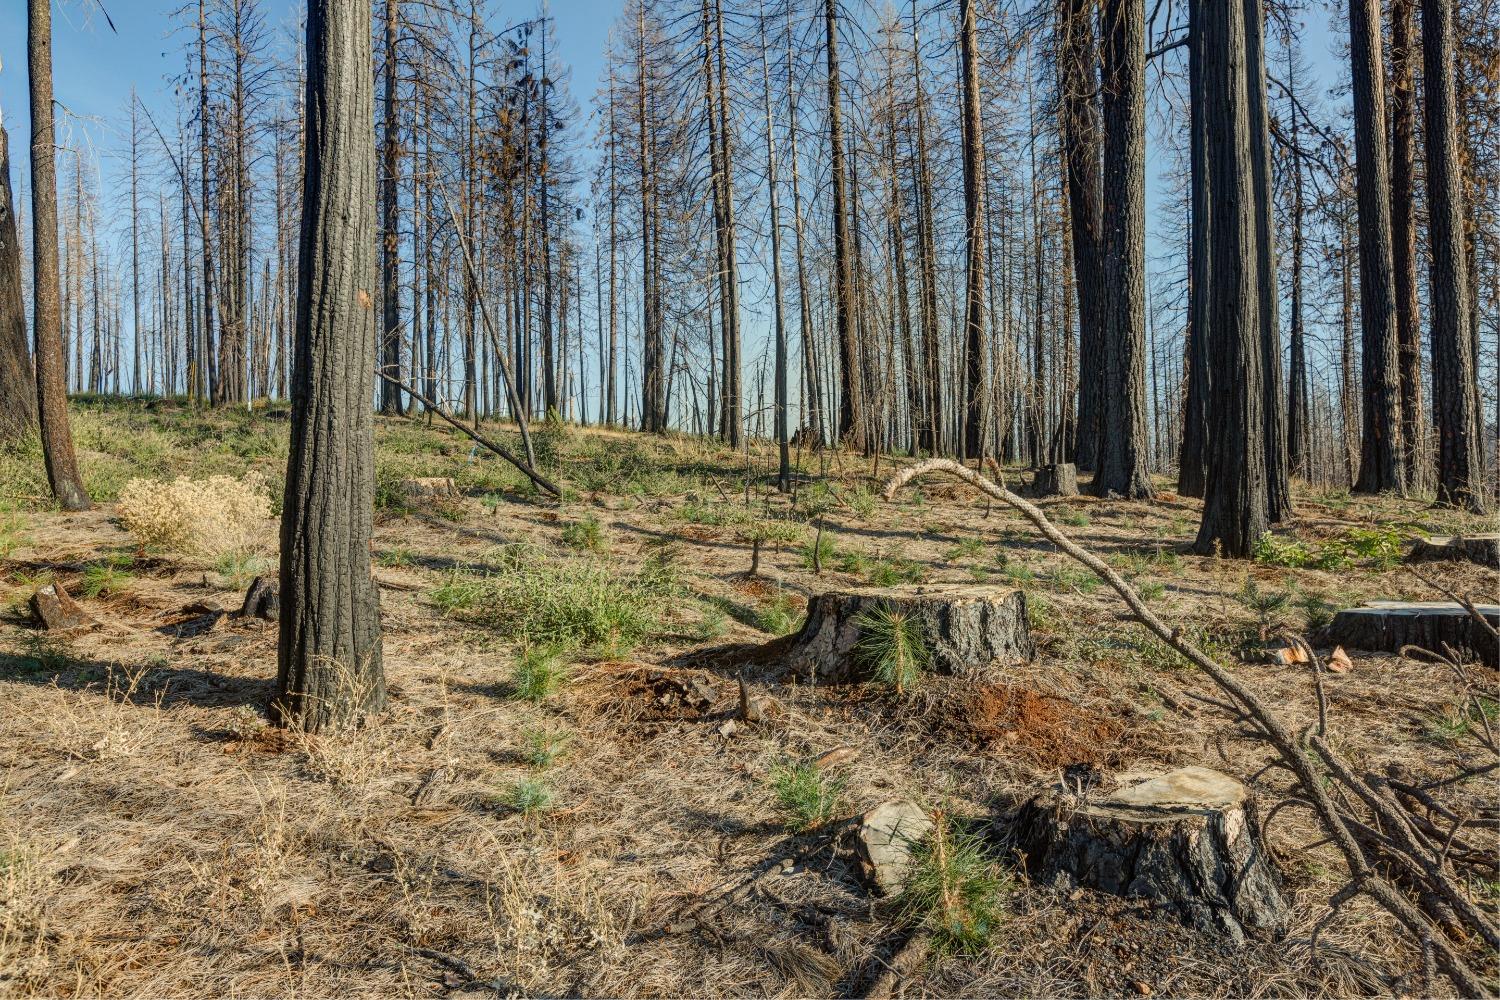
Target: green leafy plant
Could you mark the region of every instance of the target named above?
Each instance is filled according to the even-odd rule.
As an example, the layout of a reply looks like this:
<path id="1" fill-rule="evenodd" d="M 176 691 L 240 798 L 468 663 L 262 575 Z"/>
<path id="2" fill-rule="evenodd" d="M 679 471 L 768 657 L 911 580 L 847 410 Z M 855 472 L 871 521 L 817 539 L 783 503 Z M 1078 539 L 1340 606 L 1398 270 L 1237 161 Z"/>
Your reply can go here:
<path id="1" fill-rule="evenodd" d="M 1006 900 L 1014 881 L 991 854 L 981 834 L 956 830 L 939 814 L 932 831 L 915 852 L 914 863 L 899 900 L 905 920 L 929 931 L 938 954 L 978 954 L 988 945 L 1003 921 Z"/>
<path id="2" fill-rule="evenodd" d="M 931 654 L 922 624 L 905 611 L 882 605 L 862 612 L 854 621 L 860 635 L 856 647 L 857 656 L 881 682 L 893 686 L 899 694 L 914 686 L 930 664 Z"/>
<path id="3" fill-rule="evenodd" d="M 778 806 L 786 818 L 786 825 L 795 832 L 804 832 L 821 825 L 836 816 L 840 810 L 845 787 L 843 781 L 831 777 L 809 762 L 789 762 L 775 768 L 771 774 L 770 781 Z"/>

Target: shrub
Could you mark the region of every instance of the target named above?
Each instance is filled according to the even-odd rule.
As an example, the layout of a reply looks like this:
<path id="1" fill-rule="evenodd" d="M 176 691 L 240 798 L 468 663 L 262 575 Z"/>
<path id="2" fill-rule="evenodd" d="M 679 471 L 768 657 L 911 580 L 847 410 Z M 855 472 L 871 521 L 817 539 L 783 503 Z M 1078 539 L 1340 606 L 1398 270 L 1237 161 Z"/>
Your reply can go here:
<path id="1" fill-rule="evenodd" d="M 860 636 L 856 646 L 857 655 L 883 683 L 894 686 L 898 694 L 915 685 L 930 662 L 931 655 L 921 623 L 903 611 L 885 605 L 861 613 L 854 621 Z"/>
<path id="2" fill-rule="evenodd" d="M 271 501 L 264 476 L 253 472 L 240 477 L 217 475 L 202 479 L 179 477 L 170 483 L 132 478 L 120 493 L 117 509 L 123 523 L 141 545 L 208 559 L 236 553 L 248 553 L 263 549 L 268 535 L 266 522 L 271 516 Z"/>
<path id="3" fill-rule="evenodd" d="M 829 777 L 810 762 L 788 762 L 772 770 L 771 783 L 779 807 L 786 818 L 787 826 L 795 832 L 803 832 L 821 825 L 838 814 L 844 789 L 843 781 Z"/>

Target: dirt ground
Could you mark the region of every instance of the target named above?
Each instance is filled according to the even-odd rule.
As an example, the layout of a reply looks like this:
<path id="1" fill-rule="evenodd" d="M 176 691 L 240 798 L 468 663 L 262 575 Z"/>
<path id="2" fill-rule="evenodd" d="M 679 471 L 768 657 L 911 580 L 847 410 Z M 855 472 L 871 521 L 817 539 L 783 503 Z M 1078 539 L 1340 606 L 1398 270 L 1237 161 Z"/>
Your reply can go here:
<path id="1" fill-rule="evenodd" d="M 1071 766 L 1206 765 L 1250 781 L 1264 810 L 1287 792 L 1266 750 L 1205 701 L 1209 682 L 1127 619 L 1116 595 L 1009 514 L 951 482 L 927 481 L 888 504 L 876 496 L 894 461 L 805 454 L 795 503 L 770 489 L 767 454 L 733 455 L 692 441 L 573 429 L 544 434 L 539 458 L 568 489 L 565 503 L 542 500 L 452 432 L 383 419 L 378 430 L 382 489 L 374 539 L 390 703 L 386 714 L 348 735 L 311 737 L 267 727 L 262 714 L 276 677 L 275 625 L 231 616 L 256 572 L 274 572 L 274 519 L 256 557 L 214 563 L 139 547 L 110 502 L 129 478 L 262 471 L 277 484 L 285 458 L 285 413 L 199 415 L 176 407 L 94 403 L 79 408 L 78 439 L 98 510 L 71 515 L 48 508 L 29 452 L 0 461 L 0 996 L 862 996 L 910 932 L 901 907 L 870 895 L 824 825 L 793 833 L 771 787 L 777 767 L 840 749 L 838 819 L 897 797 L 982 825 Z M 1356 901 L 1309 942 L 1344 874 L 1305 812 L 1286 810 L 1266 833 L 1296 915 L 1287 937 L 1232 950 L 1138 901 L 1030 885 L 997 838 L 995 861 L 1009 873 L 1003 921 L 982 952 L 932 958 L 899 984 L 903 996 L 1413 996 L 1420 957 L 1374 907 Z M 1313 633 L 1333 609 L 1371 598 L 1437 599 L 1380 541 L 1480 526 L 1418 500 L 1298 494 L 1296 520 L 1277 536 L 1324 554 L 1324 569 L 1191 555 L 1199 508 L 1164 481 L 1153 503 L 1074 498 L 1043 503 L 1061 529 L 1126 574 L 1160 614 L 1214 651 L 1298 729 L 1317 715 L 1309 669 L 1244 662 L 1247 649 L 1282 631 Z M 808 686 L 759 663 L 747 683 L 779 706 L 768 722 L 734 725 L 743 647 L 795 629 L 808 595 L 836 587 L 923 581 L 1025 588 L 1039 654 L 989 686 L 932 676 L 903 696 L 880 685 Z M 1441 666 L 1352 650 L 1353 670 L 1328 678 L 1332 735 L 1362 770 L 1400 763 L 1422 776 L 1478 760 L 1458 681 Z M 517 657 L 543 633 L 520 579 L 544 592 L 553 578 L 630 605 L 629 641 L 580 642 L 566 652 L 566 681 L 538 700 L 518 696 Z M 34 627 L 25 602 L 47 580 L 64 583 L 96 623 L 61 637 Z M 1469 564 L 1426 567 L 1447 588 L 1493 601 L 1496 574 Z M 394 491 L 404 476 L 454 476 L 457 496 L 404 500 Z M 1497 789 L 1477 781 L 1454 795 L 1494 806 Z M 761 576 L 746 579 L 754 539 L 761 538 Z M 1496 671 L 1475 665 L 1474 678 L 1493 694 Z M 821 511 L 820 575 L 809 565 Z M 1493 910 L 1500 885 L 1473 888 Z"/>

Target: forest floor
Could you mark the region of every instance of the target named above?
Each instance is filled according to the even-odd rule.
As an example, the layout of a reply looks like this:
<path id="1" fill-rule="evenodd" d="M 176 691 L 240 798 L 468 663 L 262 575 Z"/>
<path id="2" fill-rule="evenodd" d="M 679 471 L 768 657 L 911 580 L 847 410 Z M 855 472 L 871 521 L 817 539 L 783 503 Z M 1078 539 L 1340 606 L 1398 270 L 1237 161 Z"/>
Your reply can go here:
<path id="1" fill-rule="evenodd" d="M 48 507 L 38 454 L 0 453 L 0 996 L 861 996 L 906 937 L 911 912 L 868 893 L 827 832 L 841 819 L 899 797 L 957 818 L 983 818 L 1054 780 L 1066 765 L 1205 764 L 1249 781 L 1267 806 L 1287 792 L 1264 747 L 1195 695 L 1214 693 L 1204 677 L 1128 619 L 1115 595 L 1011 514 L 950 481 L 924 481 L 887 504 L 877 490 L 895 461 L 806 455 L 795 501 L 773 491 L 766 450 L 737 455 L 691 439 L 553 427 L 537 432 L 540 462 L 567 488 L 562 504 L 540 498 L 510 469 L 440 425 L 380 419 L 374 556 L 381 595 L 389 710 L 352 734 L 310 737 L 267 727 L 262 714 L 276 674 L 276 626 L 231 616 L 255 574 L 274 571 L 275 520 L 266 519 L 261 550 L 211 562 L 139 548 L 110 502 L 129 479 L 261 472 L 278 491 L 286 457 L 287 411 L 197 412 L 175 404 L 92 400 L 74 407 L 81 460 L 98 509 L 70 515 Z M 1310 933 L 1345 878 L 1305 811 L 1286 810 L 1267 833 L 1296 913 L 1287 938 L 1232 950 L 1135 901 L 1031 885 L 998 846 L 1004 916 L 980 951 L 934 956 L 901 984 L 905 996 L 1342 996 L 1416 993 L 1420 955 L 1363 899 L 1344 908 L 1310 951 Z M 1439 598 L 1399 563 L 1412 535 L 1482 527 L 1420 501 L 1298 492 L 1295 518 L 1255 562 L 1192 555 L 1200 507 L 1163 481 L 1153 503 L 1071 498 L 1042 504 L 1062 530 L 1124 572 L 1163 618 L 1198 638 L 1300 730 L 1318 711 L 1309 668 L 1248 663 L 1239 654 L 1269 633 L 1314 631 L 1334 610 L 1370 598 Z M 728 726 L 740 698 L 728 645 L 763 642 L 796 629 L 808 595 L 841 586 L 923 581 L 1025 588 L 1039 653 L 986 688 L 934 676 L 902 696 L 880 685 L 810 686 L 761 668 L 749 686 L 782 706 L 769 722 Z M 1440 666 L 1352 651 L 1353 670 L 1327 678 L 1331 733 L 1362 770 L 1400 762 L 1421 776 L 1478 759 L 1458 681 Z M 820 775 L 831 821 L 799 833 L 776 776 L 841 747 Z M 59 637 L 31 625 L 26 600 L 46 580 L 63 582 L 97 624 Z M 1446 588 L 1493 600 L 1496 575 L 1466 563 L 1427 567 Z M 408 476 L 454 477 L 456 496 L 408 499 L 400 482 Z M 785 870 L 719 908 L 709 904 L 787 859 Z M 813 514 L 825 509 L 820 575 L 812 570 Z M 747 578 L 753 538 L 762 539 L 761 576 Z M 1493 907 L 1500 886 L 1474 888 Z M 1466 793 L 1494 803 L 1493 784 Z"/>

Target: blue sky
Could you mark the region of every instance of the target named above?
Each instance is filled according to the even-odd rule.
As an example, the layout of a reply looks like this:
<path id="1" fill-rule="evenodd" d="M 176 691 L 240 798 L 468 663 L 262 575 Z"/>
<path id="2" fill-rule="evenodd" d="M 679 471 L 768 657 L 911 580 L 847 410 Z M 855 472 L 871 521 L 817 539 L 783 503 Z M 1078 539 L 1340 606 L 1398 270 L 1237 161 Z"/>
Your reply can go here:
<path id="1" fill-rule="evenodd" d="M 188 38 L 170 12 L 189 0 L 103 0 L 118 33 L 112 31 L 98 12 L 97 0 L 54 0 L 54 72 L 56 97 L 69 114 L 59 113 L 59 135 L 70 118 L 84 121 L 100 146 L 114 145 L 107 133 L 122 129 L 132 85 L 166 131 L 174 120 L 167 74 L 179 72 L 183 64 L 182 49 Z M 602 66 L 607 34 L 621 7 L 621 0 L 562 0 L 551 5 L 558 22 L 557 38 L 561 58 L 573 68 L 573 92 L 586 108 Z M 0 0 L 0 108 L 14 148 L 25 151 L 28 140 L 25 0 Z M 267 26 L 295 25 L 306 0 L 264 0 Z M 532 3 L 498 3 L 497 27 L 503 24 L 499 17 L 522 19 L 536 9 Z M 272 31 L 279 42 L 288 32 Z"/>

